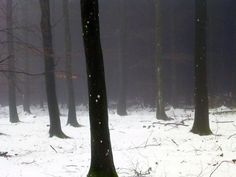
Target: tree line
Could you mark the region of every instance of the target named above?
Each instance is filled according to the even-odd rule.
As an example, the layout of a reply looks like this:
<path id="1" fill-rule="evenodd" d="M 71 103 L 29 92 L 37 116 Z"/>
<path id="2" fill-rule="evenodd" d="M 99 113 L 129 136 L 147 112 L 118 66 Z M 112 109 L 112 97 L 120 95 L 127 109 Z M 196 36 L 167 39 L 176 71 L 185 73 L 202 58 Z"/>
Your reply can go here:
<path id="1" fill-rule="evenodd" d="M 108 120 L 108 108 L 103 55 L 100 36 L 99 9 L 99 0 L 80 0 L 81 16 L 82 34 L 77 34 L 83 37 L 84 50 L 86 61 L 86 68 L 88 88 L 89 108 L 91 139 L 91 164 L 88 177 L 116 177 L 117 175 L 113 161 L 113 157 L 109 132 Z M 33 49 L 44 54 L 44 73 L 30 73 L 28 50 L 25 50 L 24 59 L 24 67 L 23 71 L 18 71 L 15 66 L 16 59 L 15 50 L 16 37 L 14 33 L 13 10 L 13 0 L 6 0 L 6 33 L 8 57 L 1 62 L 7 62 L 7 69 L 2 71 L 6 76 L 8 81 L 9 113 L 9 119 L 11 123 L 16 123 L 20 121 L 17 112 L 16 96 L 17 84 L 17 74 L 24 74 L 24 84 L 23 105 L 24 111 L 30 114 L 30 90 L 29 77 L 35 75 L 42 75 L 45 77 L 43 81 L 46 89 L 47 107 L 48 105 L 50 124 L 49 133 L 50 137 L 55 136 L 61 138 L 70 138 L 61 130 L 60 114 L 56 92 L 56 63 L 54 47 L 54 36 L 51 19 L 52 20 L 53 1 L 45 0 L 39 0 L 41 15 L 40 27 L 42 42 L 42 51 Z M 194 87 L 194 104 L 195 110 L 194 123 L 191 132 L 201 135 L 208 135 L 212 133 L 210 129 L 208 109 L 209 110 L 207 82 L 207 27 L 208 23 L 207 18 L 207 0 L 195 0 L 195 13 L 194 22 L 195 26 L 194 63 L 195 82 Z M 69 0 L 62 0 L 63 6 L 61 10 L 63 14 L 64 28 L 65 67 L 62 73 L 66 80 L 67 94 L 68 117 L 67 124 L 76 127 L 81 127 L 77 120 L 72 65 L 72 44 L 70 15 Z M 163 85 L 164 81 L 163 60 L 163 44 L 162 35 L 164 30 L 162 25 L 164 20 L 161 13 L 162 5 L 162 0 L 155 0 L 155 37 L 155 55 L 156 59 L 154 64 L 156 73 L 156 118 L 167 121 L 172 119 L 166 115 L 165 108 L 165 102 Z M 120 71 L 118 77 L 119 89 L 117 104 L 117 114 L 121 116 L 127 115 L 126 83 L 127 85 L 126 74 L 127 70 L 124 57 L 124 40 L 126 37 L 126 23 L 124 20 L 120 27 L 120 35 L 122 36 L 118 42 L 120 47 L 119 58 L 119 66 Z M 22 11 L 24 23 L 28 24 L 28 10 L 30 7 L 27 2 L 22 3 Z M 122 5 L 124 0 L 120 0 L 120 15 L 125 19 L 125 13 Z M 29 39 L 27 30 L 25 30 L 23 43 L 28 43 Z M 25 45 L 28 49 L 31 45 Z"/>

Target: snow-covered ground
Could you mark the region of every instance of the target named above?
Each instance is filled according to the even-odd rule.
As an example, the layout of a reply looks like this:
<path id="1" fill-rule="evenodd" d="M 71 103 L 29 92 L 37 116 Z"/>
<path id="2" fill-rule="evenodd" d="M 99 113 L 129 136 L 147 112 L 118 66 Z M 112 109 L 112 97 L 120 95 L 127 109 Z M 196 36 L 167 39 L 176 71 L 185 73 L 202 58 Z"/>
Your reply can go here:
<path id="1" fill-rule="evenodd" d="M 231 112 L 228 108 L 222 107 L 211 111 L 210 116 L 211 128 L 215 135 L 200 137 L 189 132 L 193 123 L 193 110 L 170 109 L 167 114 L 175 119 L 168 122 L 159 121 L 155 119 L 155 111 L 148 109 L 129 108 L 129 116 L 123 117 L 116 116 L 114 109 L 109 111 L 110 121 L 110 130 L 112 142 L 114 161 L 119 177 L 132 177 L 137 176 L 142 177 L 146 176 L 151 177 L 236 177 L 236 164 L 234 160 L 236 157 L 236 112 Z M 80 128 L 75 128 L 65 125 L 66 121 L 66 110 L 61 111 L 63 115 L 61 118 L 63 131 L 72 139 L 67 139 L 49 138 L 48 133 L 48 117 L 47 112 L 36 108 L 31 109 L 35 116 L 24 114 L 19 106 L 19 117 L 22 122 L 17 124 L 10 124 L 8 120 L 8 111 L 7 107 L 0 107 L 0 133 L 5 133 L 5 135 L 0 135 L 0 152 L 7 152 L 8 157 L 0 157 L 0 177 L 86 177 L 90 163 L 90 141 L 88 115 L 86 108 L 80 105 L 77 110 L 78 120 L 84 126 Z"/>

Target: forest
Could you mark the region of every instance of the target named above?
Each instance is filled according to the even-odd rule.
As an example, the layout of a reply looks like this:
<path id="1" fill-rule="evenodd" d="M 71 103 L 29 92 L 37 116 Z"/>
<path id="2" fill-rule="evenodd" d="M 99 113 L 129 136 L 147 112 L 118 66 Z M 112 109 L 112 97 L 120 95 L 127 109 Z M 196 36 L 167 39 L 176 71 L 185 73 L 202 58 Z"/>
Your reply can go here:
<path id="1" fill-rule="evenodd" d="M 150 177 L 235 177 L 236 165 L 236 26 L 236 0 L 79 0 L 0 0 L 0 177 Z"/>

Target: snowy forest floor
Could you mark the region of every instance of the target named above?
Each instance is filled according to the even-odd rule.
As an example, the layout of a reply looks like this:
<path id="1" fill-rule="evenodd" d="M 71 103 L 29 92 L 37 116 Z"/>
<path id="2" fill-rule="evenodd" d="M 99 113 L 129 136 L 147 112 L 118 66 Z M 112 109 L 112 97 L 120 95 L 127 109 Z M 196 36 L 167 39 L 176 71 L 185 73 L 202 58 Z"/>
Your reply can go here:
<path id="1" fill-rule="evenodd" d="M 110 124 L 110 131 L 112 143 L 114 160 L 119 177 L 226 177 L 236 177 L 236 110 L 235 112 L 225 107 L 210 110 L 210 120 L 211 128 L 214 134 L 210 136 L 200 136 L 189 133 L 193 123 L 193 110 L 171 109 L 166 113 L 174 120 L 166 122 L 155 119 L 155 112 L 150 109 L 129 108 L 129 116 L 121 117 L 117 116 L 114 110 L 109 110 Z M 0 107 L 0 134 L 0 154 L 0 177 L 86 177 L 90 163 L 90 142 L 88 113 L 86 107 L 80 106 L 77 109 L 78 122 L 84 126 L 77 129 L 66 125 L 66 110 L 62 110 L 61 122 L 63 130 L 72 139 L 67 139 L 49 138 L 48 131 L 48 116 L 47 111 L 43 111 L 36 107 L 32 108 L 33 115 L 27 115 L 22 111 L 22 107 L 19 107 L 19 117 L 22 122 L 15 124 L 10 124 L 8 120 L 8 107 Z"/>

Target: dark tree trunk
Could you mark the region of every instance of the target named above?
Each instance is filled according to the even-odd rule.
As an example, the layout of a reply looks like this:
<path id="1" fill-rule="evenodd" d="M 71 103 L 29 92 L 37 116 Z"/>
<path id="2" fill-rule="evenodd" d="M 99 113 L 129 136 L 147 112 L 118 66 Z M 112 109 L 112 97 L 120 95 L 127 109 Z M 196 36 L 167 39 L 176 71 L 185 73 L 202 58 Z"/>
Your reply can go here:
<path id="1" fill-rule="evenodd" d="M 108 122 L 107 100 L 106 91 L 103 58 L 100 40 L 99 19 L 98 0 L 81 0 L 82 25 L 83 29 L 83 34 L 84 44 L 86 59 L 87 68 L 89 99 L 89 112 L 90 120 L 91 142 L 91 163 L 89 172 L 87 177 L 117 177 L 113 161 L 112 149 L 111 146 Z"/>
<path id="2" fill-rule="evenodd" d="M 196 134 L 203 135 L 208 135 L 212 133 L 209 126 L 208 100 L 207 79 L 207 61 L 206 50 L 207 52 L 206 40 L 207 6 L 206 0 L 195 0 L 196 9 L 195 22 L 196 25 L 195 30 L 195 85 L 194 93 L 195 99 L 195 117 L 193 127 L 191 131 L 192 132 Z"/>
<path id="3" fill-rule="evenodd" d="M 25 75 L 24 78 L 24 87 L 23 104 L 23 110 L 27 113 L 31 114 L 30 107 L 30 79 L 28 75 Z M 30 2 L 27 2 L 23 4 L 24 8 L 22 8 L 23 10 L 24 15 L 24 20 L 25 26 L 27 26 L 29 22 L 29 15 L 28 10 L 29 12 L 28 3 Z M 26 46 L 25 54 L 24 59 L 25 72 L 29 73 L 30 64 L 29 60 L 29 56 L 28 47 Z M 29 41 L 29 34 L 27 28 L 25 31 L 24 29 L 25 42 L 28 43 Z"/>
<path id="4" fill-rule="evenodd" d="M 234 66 L 232 70 L 232 74 L 231 78 L 232 76 L 231 91 L 231 103 L 232 107 L 236 108 L 236 82 L 235 78 L 236 74 L 236 51 L 235 49 L 234 52 L 234 58 L 235 58 L 232 63 L 233 67 Z M 233 29 L 234 33 L 233 36 L 234 46 L 236 50 L 236 45 L 235 46 L 236 42 L 236 22 L 234 19 L 233 25 Z M 233 7 L 232 10 L 232 16 L 236 17 L 236 3 L 234 0 L 232 6 Z"/>
<path id="5" fill-rule="evenodd" d="M 8 68 L 10 71 L 14 71 L 15 69 L 15 57 L 14 44 L 13 31 L 12 12 L 12 0 L 6 0 L 7 6 L 7 26 L 8 32 L 7 30 L 8 51 L 9 55 L 8 64 Z M 16 98 L 16 77 L 14 72 L 9 72 L 8 76 L 9 96 L 9 108 L 10 122 L 13 123 L 19 122 L 18 113 L 17 115 Z"/>
<path id="6" fill-rule="evenodd" d="M 66 63 L 66 69 L 65 67 L 66 73 L 68 96 L 68 104 L 67 102 L 68 108 L 68 119 L 67 124 L 68 124 L 74 127 L 79 127 L 79 124 L 77 120 L 76 114 L 76 110 L 75 99 L 73 83 L 72 76 L 72 64 L 71 53 L 72 49 L 71 44 L 71 35 L 70 28 L 69 13 L 68 0 L 63 0 L 63 10 L 64 16 L 65 34 L 65 45 Z"/>
<path id="7" fill-rule="evenodd" d="M 117 110 L 117 114 L 121 116 L 123 116 L 127 115 L 126 104 L 126 82 L 126 65 L 125 60 L 126 62 L 125 53 L 125 49 L 126 31 L 126 25 L 125 4 L 124 6 L 125 1 L 124 0 L 120 0 L 120 40 L 119 50 L 120 49 L 118 56 L 119 56 L 119 90 L 118 97 Z"/>
<path id="8" fill-rule="evenodd" d="M 170 8 L 171 8 L 171 20 L 170 24 L 171 32 L 171 48 L 170 46 L 171 50 L 171 104 L 173 107 L 177 107 L 178 105 L 178 101 L 177 101 L 179 97 L 178 97 L 177 74 L 177 61 L 178 63 L 176 56 L 176 46 L 175 41 L 176 41 L 175 37 L 177 36 L 176 31 L 176 25 L 175 8 L 174 4 L 172 4 Z"/>
<path id="9" fill-rule="evenodd" d="M 156 0 L 155 2 L 156 8 L 156 71 L 157 87 L 156 106 L 156 118 L 159 119 L 163 120 L 167 120 L 169 119 L 166 114 L 165 111 L 163 95 L 163 79 L 162 62 L 161 58 L 162 52 L 162 45 L 161 36 L 162 32 L 161 31 L 161 23 L 160 0 Z"/>
<path id="10" fill-rule="evenodd" d="M 54 72 L 55 68 L 54 59 L 54 55 L 52 41 L 52 37 L 50 19 L 50 9 L 49 0 L 40 0 L 41 14 L 41 28 L 43 40 L 44 55 L 45 69 L 46 92 L 49 112 L 50 122 L 50 129 L 49 131 L 50 137 L 55 136 L 59 137 L 60 138 L 66 138 L 67 136 L 62 132 L 61 127 L 58 104 L 56 94 L 55 77 Z"/>

